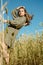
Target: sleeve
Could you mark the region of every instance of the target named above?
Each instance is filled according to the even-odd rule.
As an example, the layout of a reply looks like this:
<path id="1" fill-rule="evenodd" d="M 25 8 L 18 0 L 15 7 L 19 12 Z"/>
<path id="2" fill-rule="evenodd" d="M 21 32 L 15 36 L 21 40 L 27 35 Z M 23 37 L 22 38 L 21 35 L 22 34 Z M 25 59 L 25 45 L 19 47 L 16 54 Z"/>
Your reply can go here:
<path id="1" fill-rule="evenodd" d="M 11 12 L 13 19 L 17 17 L 18 17 L 18 9 L 15 9 Z"/>
<path id="2" fill-rule="evenodd" d="M 26 18 L 24 17 L 19 17 L 14 20 L 10 20 L 12 21 L 9 20 L 9 25 L 10 24 L 17 27 L 18 28 L 22 27 L 25 23 L 26 22 Z"/>

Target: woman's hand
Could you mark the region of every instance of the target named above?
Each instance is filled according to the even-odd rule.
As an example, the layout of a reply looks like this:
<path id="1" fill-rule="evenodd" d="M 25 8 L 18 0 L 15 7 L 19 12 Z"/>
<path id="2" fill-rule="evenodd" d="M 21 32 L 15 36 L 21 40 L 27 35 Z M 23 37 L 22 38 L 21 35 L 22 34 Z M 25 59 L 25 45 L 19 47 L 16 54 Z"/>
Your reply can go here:
<path id="1" fill-rule="evenodd" d="M 2 20 L 2 16 L 0 14 L 0 22 Z"/>
<path id="2" fill-rule="evenodd" d="M 24 6 L 20 6 L 18 7 L 16 8 L 18 9 L 22 7 L 25 8 Z"/>
<path id="3" fill-rule="evenodd" d="M 28 24 L 26 23 L 23 25 L 26 26 Z"/>
<path id="4" fill-rule="evenodd" d="M 7 23 L 7 20 L 3 20 L 4 23 Z"/>
<path id="5" fill-rule="evenodd" d="M 5 23 L 7 23 L 7 20 L 4 20 L 0 14 L 0 21 L 1 21 Z"/>

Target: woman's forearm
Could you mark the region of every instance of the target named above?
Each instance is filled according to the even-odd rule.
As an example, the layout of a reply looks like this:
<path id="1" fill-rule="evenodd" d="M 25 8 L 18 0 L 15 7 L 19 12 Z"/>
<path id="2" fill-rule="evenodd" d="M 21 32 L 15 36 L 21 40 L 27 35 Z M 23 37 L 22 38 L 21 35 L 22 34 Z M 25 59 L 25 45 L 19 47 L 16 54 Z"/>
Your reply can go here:
<path id="1" fill-rule="evenodd" d="M 18 9 L 17 8 L 15 9 L 10 13 L 13 15 L 13 19 L 19 16 L 17 15 L 18 13 Z"/>

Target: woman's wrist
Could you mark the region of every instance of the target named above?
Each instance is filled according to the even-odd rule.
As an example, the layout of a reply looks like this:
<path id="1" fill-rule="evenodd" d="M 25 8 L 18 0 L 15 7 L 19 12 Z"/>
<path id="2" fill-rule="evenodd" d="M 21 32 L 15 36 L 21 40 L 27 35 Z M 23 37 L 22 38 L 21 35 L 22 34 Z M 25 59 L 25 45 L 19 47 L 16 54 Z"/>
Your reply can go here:
<path id="1" fill-rule="evenodd" d="M 7 20 L 4 20 L 5 23 L 7 23 Z"/>
<path id="2" fill-rule="evenodd" d="M 5 23 L 10 23 L 10 21 L 9 20 L 5 20 Z"/>

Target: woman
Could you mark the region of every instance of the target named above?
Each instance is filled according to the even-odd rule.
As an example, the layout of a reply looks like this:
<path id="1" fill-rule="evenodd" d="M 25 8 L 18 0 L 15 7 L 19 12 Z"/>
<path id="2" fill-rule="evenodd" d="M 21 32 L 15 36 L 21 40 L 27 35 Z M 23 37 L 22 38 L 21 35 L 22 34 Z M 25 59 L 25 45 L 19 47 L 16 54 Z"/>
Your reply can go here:
<path id="1" fill-rule="evenodd" d="M 23 25 L 29 25 L 30 22 L 29 22 L 33 18 L 33 15 L 32 16 L 28 14 L 24 6 L 21 6 L 17 8 L 12 11 L 12 15 L 13 15 L 13 20 L 5 20 L 5 22 L 9 23 L 8 23 L 17 27 L 20 24 L 21 26 L 20 27 Z M 21 23 L 25 23 L 21 25 Z M 20 28 L 18 27 L 18 28 Z M 20 20 L 20 21 L 19 20 Z M 19 22 L 18 21 L 19 21 Z M 21 22 L 22 21 L 22 22 Z M 25 22 L 24 21 L 25 21 Z"/>
<path id="2" fill-rule="evenodd" d="M 12 11 L 13 19 L 14 20 L 3 20 L 4 22 L 9 24 L 9 25 L 5 32 L 5 36 L 4 40 L 5 38 L 5 42 L 9 48 L 10 47 L 12 46 L 12 48 L 15 40 L 15 38 L 20 28 L 25 25 L 29 25 L 30 21 L 32 18 L 32 16 L 28 14 L 24 6 L 21 6 Z"/>
<path id="3" fill-rule="evenodd" d="M 25 26 L 28 25 L 29 25 L 30 21 L 32 18 L 32 16 L 28 14 L 24 6 L 21 6 L 17 8 L 12 11 L 13 20 L 4 20 L 2 21 L 9 24 L 9 25 L 5 31 L 4 36 L 4 41 L 8 48 L 11 48 L 9 47 L 13 48 L 14 42 L 17 34 L 19 30 L 20 28 L 21 30 L 21 27 L 25 25 Z M 8 62 L 7 59 L 6 62 Z M 1 17 L 0 19 L 1 21 Z M 5 55 L 5 54 L 4 53 L 4 55 Z M 8 54 L 7 53 L 7 55 L 8 55 Z"/>

